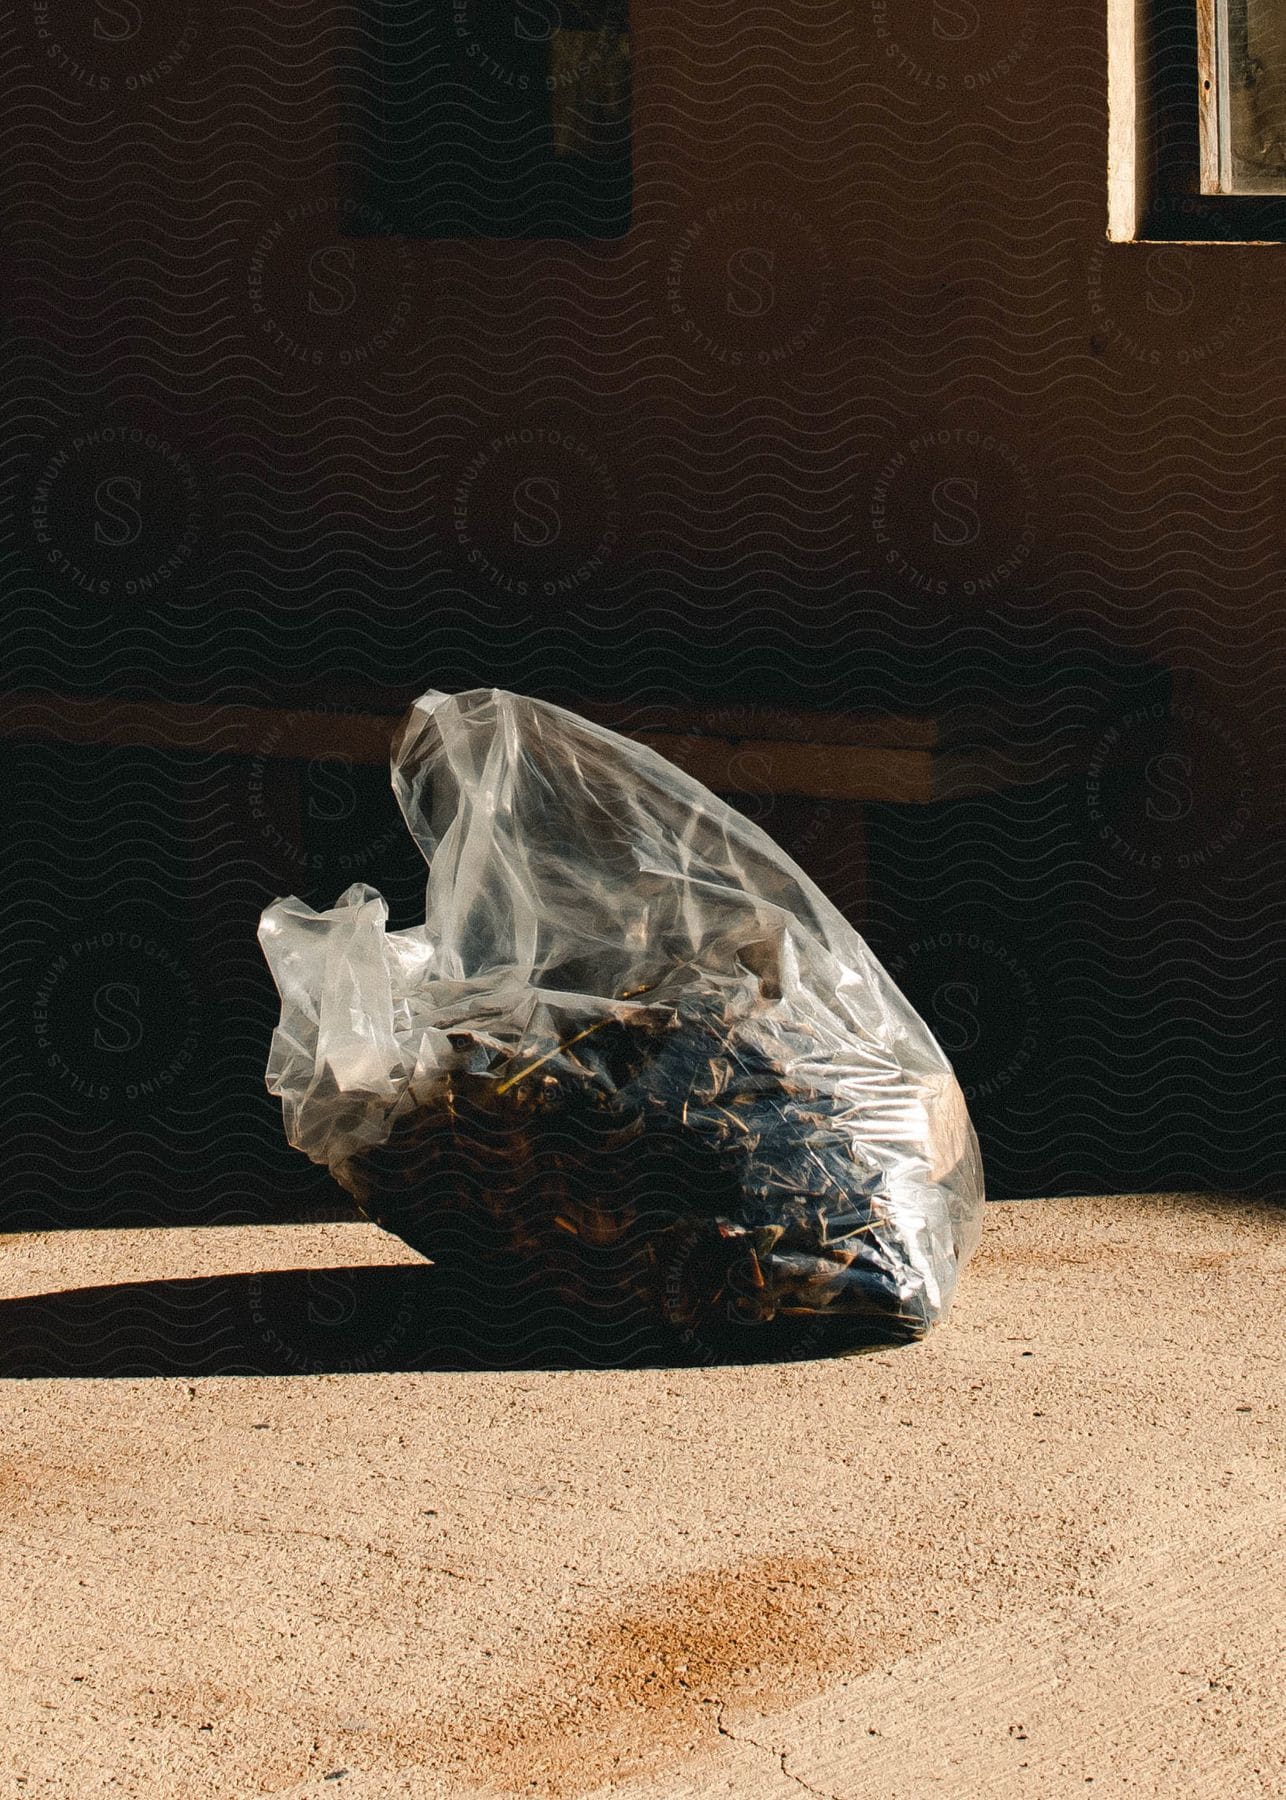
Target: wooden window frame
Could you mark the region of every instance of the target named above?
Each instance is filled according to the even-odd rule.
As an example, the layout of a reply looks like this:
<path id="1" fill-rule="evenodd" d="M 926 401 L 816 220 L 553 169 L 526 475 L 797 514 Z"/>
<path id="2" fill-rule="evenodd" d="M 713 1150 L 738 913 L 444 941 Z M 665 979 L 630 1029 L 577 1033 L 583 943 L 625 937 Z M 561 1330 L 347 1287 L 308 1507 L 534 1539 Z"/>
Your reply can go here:
<path id="1" fill-rule="evenodd" d="M 1193 0 L 1192 39 L 1166 58 L 1156 57 L 1159 0 L 1107 0 L 1108 95 L 1107 236 L 1112 242 L 1265 245 L 1286 242 L 1286 195 L 1226 193 L 1219 186 L 1216 0 Z"/>

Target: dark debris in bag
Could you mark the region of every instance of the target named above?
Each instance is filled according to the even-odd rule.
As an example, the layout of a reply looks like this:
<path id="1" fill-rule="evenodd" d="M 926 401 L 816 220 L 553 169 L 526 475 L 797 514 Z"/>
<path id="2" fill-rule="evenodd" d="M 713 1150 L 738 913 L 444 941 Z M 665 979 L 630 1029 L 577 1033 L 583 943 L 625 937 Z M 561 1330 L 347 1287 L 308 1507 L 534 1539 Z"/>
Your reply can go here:
<path id="1" fill-rule="evenodd" d="M 719 1004 L 692 995 L 673 1008 L 638 1008 L 588 1027 L 561 1044 L 505 1058 L 459 1031 L 450 1035 L 459 1066 L 440 1072 L 400 1104 L 385 1142 L 351 1156 L 338 1172 L 369 1217 L 434 1261 L 477 1269 L 491 1283 L 534 1286 L 560 1304 L 598 1314 L 615 1305 L 669 1329 L 727 1341 L 748 1324 L 832 1350 L 915 1341 L 933 1320 L 921 1283 L 881 1205 L 879 1170 L 863 1158 L 845 1107 L 829 1092 L 809 1089 L 752 1041 L 721 1021 Z"/>

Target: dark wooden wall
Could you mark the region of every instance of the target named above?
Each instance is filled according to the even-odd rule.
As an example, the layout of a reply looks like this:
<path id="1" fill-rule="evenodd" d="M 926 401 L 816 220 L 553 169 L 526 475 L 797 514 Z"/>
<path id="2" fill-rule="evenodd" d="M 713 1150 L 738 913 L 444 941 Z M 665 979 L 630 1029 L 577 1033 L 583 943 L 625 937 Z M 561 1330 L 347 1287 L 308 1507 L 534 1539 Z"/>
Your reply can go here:
<path id="1" fill-rule="evenodd" d="M 1105 244 L 1105 32 L 1102 0 L 919 0 L 633 1 L 635 226 L 602 243 L 397 239 L 357 212 L 340 175 L 340 80 L 355 32 L 349 4 L 21 0 L 0 39 L 5 77 L 7 660 L 11 687 L 343 708 L 400 702 L 425 687 L 498 683 L 548 693 L 987 710 L 1021 728 L 1034 775 L 1017 796 L 874 820 L 871 938 L 961 1062 L 1000 1192 L 1268 1180 L 1281 1147 L 1277 976 L 1283 705 L 1283 258 L 1278 247 Z M 211 757 L 27 751 L 9 979 L 18 1004 L 14 1220 L 248 1216 L 320 1202 L 325 1184 L 283 1152 L 259 1078 L 273 1007 L 252 939 L 259 907 L 292 887 L 320 905 L 356 876 L 388 886 L 409 919 L 418 880 L 382 787 L 340 767 L 311 769 L 304 802 L 273 799 L 272 744 L 256 770 Z M 763 822 L 806 859 L 827 827 L 768 807 Z M 1167 42 L 1192 31 L 1177 2 L 1162 13 Z M 478 68 L 480 118 L 497 73 Z"/>

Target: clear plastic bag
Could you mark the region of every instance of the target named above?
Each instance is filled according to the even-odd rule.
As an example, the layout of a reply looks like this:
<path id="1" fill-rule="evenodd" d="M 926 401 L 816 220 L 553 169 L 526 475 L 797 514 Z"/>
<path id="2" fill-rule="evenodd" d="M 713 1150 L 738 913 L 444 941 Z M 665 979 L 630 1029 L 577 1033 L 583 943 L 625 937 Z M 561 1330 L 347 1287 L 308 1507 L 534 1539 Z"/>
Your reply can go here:
<path id="1" fill-rule="evenodd" d="M 369 1215 L 436 1262 L 481 1268 L 496 1279 L 533 1280 L 572 1307 L 622 1302 L 685 1336 L 751 1345 L 788 1338 L 818 1352 L 858 1350 L 917 1339 L 946 1313 L 959 1268 L 977 1241 L 983 1197 L 981 1165 L 962 1095 L 940 1047 L 848 922 L 764 832 L 650 749 L 547 703 L 493 689 L 419 699 L 393 745 L 393 785 L 407 825 L 429 864 L 425 925 L 391 933 L 382 896 L 358 883 L 322 914 L 292 896 L 265 909 L 259 937 L 283 1001 L 267 1071 L 292 1143 L 329 1169 Z"/>

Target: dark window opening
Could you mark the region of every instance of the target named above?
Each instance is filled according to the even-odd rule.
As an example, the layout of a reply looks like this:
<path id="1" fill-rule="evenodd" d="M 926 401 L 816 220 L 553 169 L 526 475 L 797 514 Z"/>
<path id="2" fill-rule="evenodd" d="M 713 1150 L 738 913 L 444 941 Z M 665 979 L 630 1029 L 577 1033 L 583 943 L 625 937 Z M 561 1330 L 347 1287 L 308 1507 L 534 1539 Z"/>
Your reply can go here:
<path id="1" fill-rule="evenodd" d="M 355 210 L 350 229 L 357 235 L 401 234 L 426 237 L 613 238 L 629 230 L 632 197 L 631 92 L 627 0 L 366 0 L 341 80 L 341 186 Z"/>

